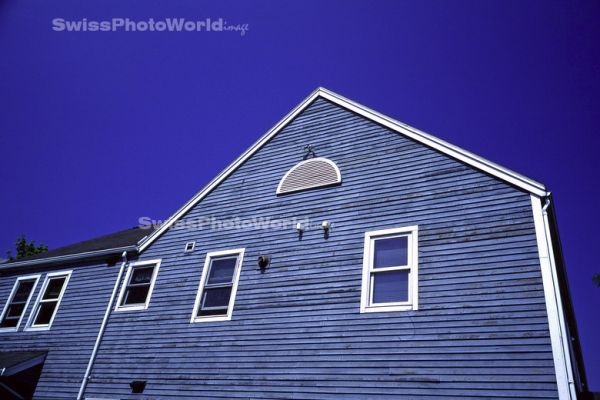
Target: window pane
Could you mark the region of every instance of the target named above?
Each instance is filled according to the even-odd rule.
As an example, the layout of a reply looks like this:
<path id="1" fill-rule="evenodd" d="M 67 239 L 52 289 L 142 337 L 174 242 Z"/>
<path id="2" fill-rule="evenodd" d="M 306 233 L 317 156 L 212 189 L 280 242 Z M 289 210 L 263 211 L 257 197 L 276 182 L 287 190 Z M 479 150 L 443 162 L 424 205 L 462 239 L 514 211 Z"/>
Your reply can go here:
<path id="1" fill-rule="evenodd" d="M 8 319 L 6 319 L 6 316 L 0 324 L 0 328 L 12 328 L 16 327 L 19 319 L 18 318 Z"/>
<path id="2" fill-rule="evenodd" d="M 33 325 L 45 325 L 49 324 L 55 310 L 57 302 L 48 302 L 44 303 L 40 303 L 39 311 Z"/>
<path id="3" fill-rule="evenodd" d="M 122 305 L 145 304 L 150 287 L 150 285 L 144 285 L 142 286 L 130 287 L 126 289 L 126 292 L 123 300 Z"/>
<path id="4" fill-rule="evenodd" d="M 222 259 L 216 259 L 212 260 L 210 268 L 209 275 L 207 282 L 208 285 L 214 284 L 227 283 L 231 283 L 232 281 L 233 275 L 237 261 L 237 258 L 226 258 Z"/>
<path id="5" fill-rule="evenodd" d="M 408 288 L 409 270 L 403 270 L 401 271 L 394 271 L 378 272 L 373 274 L 373 304 L 381 303 L 402 302 L 408 301 Z"/>
<path id="6" fill-rule="evenodd" d="M 28 280 L 26 281 L 20 281 L 14 297 L 13 298 L 12 302 L 26 302 L 32 289 L 35 281 L 33 280 Z"/>
<path id="7" fill-rule="evenodd" d="M 58 299 L 59 296 L 64 283 L 66 279 L 64 276 L 59 278 L 51 278 L 48 282 L 43 298 L 44 299 Z"/>
<path id="8" fill-rule="evenodd" d="M 145 267 L 137 268 L 133 269 L 132 274 L 130 280 L 130 284 L 139 284 L 150 283 L 151 281 L 154 269 L 154 266 Z"/>
<path id="9" fill-rule="evenodd" d="M 7 313 L 6 311 L 5 317 L 20 317 L 24 310 L 24 308 L 25 304 L 21 303 L 22 304 L 11 304 L 8 308 Z"/>
<path id="10" fill-rule="evenodd" d="M 408 239 L 407 235 L 402 237 L 396 237 L 392 238 L 375 240 L 374 253 L 374 268 L 379 268 L 408 265 Z"/>
<path id="11" fill-rule="evenodd" d="M 202 308 L 224 307 L 228 307 L 232 288 L 230 287 L 225 287 L 223 288 L 205 289 L 203 296 L 202 304 Z M 223 312 L 226 313 L 226 310 Z"/>
<path id="12" fill-rule="evenodd" d="M 196 316 L 208 316 L 223 315 L 227 315 L 227 308 L 222 308 L 224 309 L 202 309 L 198 311 L 198 315 Z"/>

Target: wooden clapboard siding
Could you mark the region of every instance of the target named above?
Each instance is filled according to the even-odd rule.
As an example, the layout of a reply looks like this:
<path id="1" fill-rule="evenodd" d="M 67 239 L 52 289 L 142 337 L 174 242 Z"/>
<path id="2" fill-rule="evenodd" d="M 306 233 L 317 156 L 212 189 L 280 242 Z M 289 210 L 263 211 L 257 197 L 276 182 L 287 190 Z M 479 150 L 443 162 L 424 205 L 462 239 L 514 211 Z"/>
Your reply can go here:
<path id="1" fill-rule="evenodd" d="M 32 274 L 42 274 L 25 315 L 17 332 L 0 332 L 0 351 L 39 350 L 48 352 L 36 390 L 34 398 L 41 399 L 73 399 L 77 396 L 108 301 L 118 273 L 119 266 L 111 266 L 99 263 L 89 263 L 31 270 L 14 270 L 4 272 L 0 277 L 0 301 L 3 306 L 6 302 L 17 277 Z M 34 304 L 40 292 L 44 279 L 48 273 L 66 270 L 73 271 L 51 329 L 46 331 L 28 331 L 24 330 Z"/>
<path id="2" fill-rule="evenodd" d="M 128 384 L 135 379 L 148 380 L 143 398 L 214 399 L 410 399 L 557 399 L 557 388 L 529 194 L 319 98 L 189 212 L 185 219 L 210 218 L 218 219 L 268 217 L 275 219 L 308 218 L 316 225 L 326 219 L 334 224 L 328 239 L 319 228 L 310 229 L 300 238 L 291 225 L 284 229 L 234 229 L 168 230 L 142 254 L 141 259 L 163 259 L 148 310 L 112 313 L 86 394 L 91 397 L 134 399 Z M 419 225 L 419 311 L 359 313 L 364 232 L 413 225 Z M 189 323 L 207 251 L 246 248 L 232 321 Z M 274 193 L 283 174 L 302 159 L 304 145 L 312 143 L 318 155 L 333 160 L 341 170 L 342 185 L 279 196 Z M 260 254 L 270 255 L 272 261 L 264 274 L 259 270 L 256 259 Z M 186 241 L 197 241 L 195 252 L 183 253 Z"/>

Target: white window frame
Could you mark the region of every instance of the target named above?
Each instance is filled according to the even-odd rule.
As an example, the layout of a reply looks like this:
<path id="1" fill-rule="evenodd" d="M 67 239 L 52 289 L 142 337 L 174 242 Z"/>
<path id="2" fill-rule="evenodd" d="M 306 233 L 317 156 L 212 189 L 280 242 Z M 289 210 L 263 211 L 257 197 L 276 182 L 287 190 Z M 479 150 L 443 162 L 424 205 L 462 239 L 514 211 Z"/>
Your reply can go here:
<path id="1" fill-rule="evenodd" d="M 20 282 L 21 281 L 35 279 L 33 286 L 24 306 L 23 312 L 18 321 L 16 327 L 8 327 L 0 328 L 0 332 L 6 332 L 17 331 L 23 319 L 27 312 L 29 304 L 34 294 L 41 275 L 37 274 L 38 275 L 31 275 L 18 277 L 15 282 L 1 314 L 0 315 L 0 321 L 2 321 L 13 299 Z"/>
<path id="2" fill-rule="evenodd" d="M 50 329 L 58 313 L 60 306 L 68 285 L 72 273 L 72 269 L 67 271 L 61 271 L 49 273 L 45 276 L 44 282 L 39 292 L 33 307 L 29 316 L 25 330 L 28 331 L 42 331 Z M 52 316 L 48 324 L 33 325 L 34 323 L 40 308 L 40 304 L 49 301 L 41 300 L 51 278 L 58 278 L 61 277 L 66 277 L 60 293 L 57 299 L 52 301 L 56 301 L 56 306 Z"/>
<path id="3" fill-rule="evenodd" d="M 147 260 L 130 262 L 128 268 L 125 278 L 122 283 L 121 290 L 115 306 L 115 311 L 127 311 L 144 310 L 148 309 L 159 270 L 161 263 L 161 259 L 157 259 L 155 260 Z M 139 267 L 146 266 L 149 265 L 155 265 L 152 276 L 148 293 L 144 304 L 129 305 L 120 305 L 124 297 L 126 288 L 128 286 L 130 278 L 134 268 Z"/>
<path id="4" fill-rule="evenodd" d="M 374 312 L 384 312 L 397 311 L 418 310 L 418 226 L 409 226 L 397 228 L 366 232 L 364 240 L 363 272 L 362 281 L 360 313 Z M 373 283 L 372 274 L 374 271 L 373 265 L 374 259 L 374 245 L 376 240 L 403 236 L 408 237 L 407 255 L 408 259 L 407 266 L 380 268 L 375 270 L 380 272 L 400 270 L 409 270 L 408 295 L 408 301 L 402 302 L 372 304 L 373 288 Z"/>
<path id="5" fill-rule="evenodd" d="M 191 323 L 197 322 L 220 321 L 227 321 L 231 320 L 240 276 L 244 257 L 245 249 L 241 248 L 239 249 L 234 249 L 207 253 L 197 294 L 191 318 Z M 226 315 L 204 316 L 197 316 L 202 298 L 205 283 L 208 277 L 207 276 L 211 261 L 214 258 L 222 257 L 225 256 L 237 256 L 236 268 L 233 275 L 232 289 Z"/>

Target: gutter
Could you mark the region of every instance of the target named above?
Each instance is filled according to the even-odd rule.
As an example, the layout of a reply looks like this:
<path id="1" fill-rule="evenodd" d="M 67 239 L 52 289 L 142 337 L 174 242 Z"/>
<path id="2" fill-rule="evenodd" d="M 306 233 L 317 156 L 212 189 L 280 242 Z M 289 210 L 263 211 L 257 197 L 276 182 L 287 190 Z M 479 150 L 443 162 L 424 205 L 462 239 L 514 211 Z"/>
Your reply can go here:
<path id="1" fill-rule="evenodd" d="M 110 298 L 94 346 L 80 388 L 77 398 L 77 400 L 82 400 L 86 388 L 91 376 L 91 372 L 102 340 L 115 299 L 125 267 L 127 264 L 127 251 L 123 251 L 122 256 L 122 263 Z"/>
<path id="2" fill-rule="evenodd" d="M 137 251 L 137 246 L 133 245 L 131 246 L 123 247 L 93 251 L 69 255 L 52 257 L 23 261 L 10 262 L 5 264 L 0 264 L 0 270 L 6 270 L 18 267 L 36 266 L 42 264 L 66 262 L 76 261 L 89 258 L 105 256 L 105 255 L 116 254 L 124 252 L 132 252 Z"/>

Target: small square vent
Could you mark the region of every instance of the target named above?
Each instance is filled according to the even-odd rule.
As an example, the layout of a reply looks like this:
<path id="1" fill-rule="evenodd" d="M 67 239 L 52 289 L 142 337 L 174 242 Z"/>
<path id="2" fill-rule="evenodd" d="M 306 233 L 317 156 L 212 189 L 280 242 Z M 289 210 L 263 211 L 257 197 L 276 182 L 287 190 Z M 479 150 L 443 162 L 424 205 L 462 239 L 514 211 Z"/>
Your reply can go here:
<path id="1" fill-rule="evenodd" d="M 185 253 L 189 253 L 193 251 L 194 251 L 195 247 L 195 241 L 190 241 L 192 242 L 187 242 L 185 246 L 184 251 Z"/>

